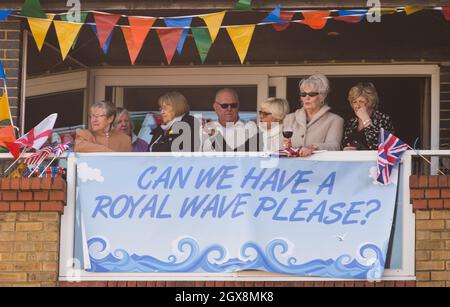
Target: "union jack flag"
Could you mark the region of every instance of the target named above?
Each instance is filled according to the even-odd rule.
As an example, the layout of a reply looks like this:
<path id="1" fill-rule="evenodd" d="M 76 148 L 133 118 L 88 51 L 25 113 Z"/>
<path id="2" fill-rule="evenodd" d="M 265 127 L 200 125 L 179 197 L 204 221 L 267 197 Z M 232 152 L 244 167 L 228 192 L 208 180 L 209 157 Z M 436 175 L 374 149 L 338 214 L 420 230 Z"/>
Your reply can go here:
<path id="1" fill-rule="evenodd" d="M 390 177 L 392 170 L 397 162 L 399 161 L 404 152 L 408 149 L 408 145 L 406 144 L 397 137 L 382 128 L 381 127 L 379 135 L 378 151 L 377 166 L 377 181 L 381 183 L 386 185 L 390 183 Z"/>
<path id="2" fill-rule="evenodd" d="M 28 165 L 38 165 L 49 156 L 50 153 L 52 153 L 53 149 L 50 145 L 39 150 L 34 153 L 29 157 L 25 159 L 25 164 Z"/>
<path id="3" fill-rule="evenodd" d="M 66 142 L 62 144 L 59 144 L 53 148 L 53 152 L 57 158 L 58 157 L 62 154 L 62 153 L 70 148 L 70 142 Z"/>

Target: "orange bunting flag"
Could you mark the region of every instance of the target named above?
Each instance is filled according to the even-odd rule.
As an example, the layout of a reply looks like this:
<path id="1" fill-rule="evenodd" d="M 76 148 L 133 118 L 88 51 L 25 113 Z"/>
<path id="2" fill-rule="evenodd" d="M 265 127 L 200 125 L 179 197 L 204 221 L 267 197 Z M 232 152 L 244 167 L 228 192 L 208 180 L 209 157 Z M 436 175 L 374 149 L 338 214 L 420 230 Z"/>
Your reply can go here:
<path id="1" fill-rule="evenodd" d="M 82 27 L 83 23 L 77 23 L 61 21 L 54 21 L 54 25 L 60 48 L 62 57 L 64 61 L 69 51 L 78 35 Z"/>
<path id="2" fill-rule="evenodd" d="M 299 23 L 305 24 L 309 26 L 311 28 L 317 30 L 323 29 L 327 23 L 327 18 L 330 14 L 330 11 L 305 11 L 307 12 L 302 12 L 304 19 L 299 21 Z"/>
<path id="3" fill-rule="evenodd" d="M 211 38 L 213 44 L 218 34 L 223 21 L 225 15 L 225 11 L 222 12 L 220 12 L 203 16 L 200 16 L 204 21 L 208 28 Z"/>
<path id="4" fill-rule="evenodd" d="M 107 40 L 121 16 L 120 15 L 110 14 L 106 14 L 94 13 L 93 15 L 95 20 L 98 37 L 99 42 L 102 49 L 103 49 L 105 45 Z"/>
<path id="5" fill-rule="evenodd" d="M 38 18 L 30 17 L 27 18 L 29 26 L 36 44 L 39 51 L 41 51 L 47 34 L 50 27 L 55 16 L 55 14 L 47 14 L 47 19 L 42 19 Z"/>
<path id="6" fill-rule="evenodd" d="M 3 94 L 1 98 L 0 99 L 0 122 L 6 120 L 11 120 L 10 108 L 9 106 L 8 97 L 5 90 L 4 92 L 3 90 Z"/>
<path id="7" fill-rule="evenodd" d="M 163 29 L 158 29 L 156 30 L 162 45 L 168 64 L 172 64 L 171 63 L 179 42 L 184 30 L 183 28 L 161 28 Z"/>
<path id="8" fill-rule="evenodd" d="M 442 12 L 444 16 L 444 17 L 448 22 L 450 19 L 450 6 L 443 6 L 442 8 Z"/>
<path id="9" fill-rule="evenodd" d="M 255 25 L 250 25 L 246 26 L 234 26 L 226 28 L 229 35 L 237 52 L 240 59 L 241 64 L 243 64 L 246 57 L 251 40 L 255 29 Z"/>
<path id="10" fill-rule="evenodd" d="M 273 24 L 274 29 L 277 31 L 283 31 L 289 27 L 290 23 L 290 22 L 295 14 L 295 12 L 291 12 L 287 11 L 283 12 L 284 11 L 280 12 L 280 19 L 287 22 L 283 24 L 279 23 L 277 23 Z"/>
<path id="11" fill-rule="evenodd" d="M 151 18 L 133 17 L 128 17 L 130 25 L 129 27 L 125 26 L 121 26 L 122 32 L 124 36 L 130 57 L 132 65 L 134 65 L 137 58 L 142 48 L 146 38 L 151 28 L 156 20 L 156 18 Z"/>
<path id="12" fill-rule="evenodd" d="M 419 6 L 414 6 L 406 5 L 405 7 L 405 11 L 406 15 L 410 15 L 422 10 L 423 10 L 423 7 Z"/>

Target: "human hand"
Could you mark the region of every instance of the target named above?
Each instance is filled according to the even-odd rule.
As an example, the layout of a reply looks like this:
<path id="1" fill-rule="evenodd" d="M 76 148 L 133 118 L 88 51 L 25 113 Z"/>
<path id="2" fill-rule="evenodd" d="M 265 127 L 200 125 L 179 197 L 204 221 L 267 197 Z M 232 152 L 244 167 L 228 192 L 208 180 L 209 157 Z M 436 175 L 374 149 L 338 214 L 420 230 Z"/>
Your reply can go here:
<path id="1" fill-rule="evenodd" d="M 363 122 L 369 120 L 370 120 L 369 111 L 368 113 L 367 107 L 363 106 L 362 106 L 356 111 L 355 112 L 356 116 Z"/>
<path id="2" fill-rule="evenodd" d="M 352 151 L 357 150 L 357 148 L 352 146 L 347 146 L 342 149 L 345 151 Z"/>
<path id="3" fill-rule="evenodd" d="M 290 138 L 289 139 L 285 138 L 283 140 L 283 147 L 292 147 L 292 142 Z"/>
<path id="4" fill-rule="evenodd" d="M 311 156 L 313 152 L 313 149 L 309 147 L 302 147 L 299 152 L 299 154 L 298 152 L 299 157 L 304 157 Z"/>

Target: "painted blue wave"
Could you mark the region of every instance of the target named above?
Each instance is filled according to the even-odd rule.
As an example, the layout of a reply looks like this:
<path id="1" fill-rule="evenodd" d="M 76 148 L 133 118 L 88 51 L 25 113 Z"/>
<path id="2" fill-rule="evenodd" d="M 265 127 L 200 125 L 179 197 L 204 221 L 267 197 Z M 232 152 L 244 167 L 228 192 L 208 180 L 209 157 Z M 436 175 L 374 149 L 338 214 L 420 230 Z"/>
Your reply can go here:
<path id="1" fill-rule="evenodd" d="M 166 262 L 148 255 L 142 256 L 131 254 L 120 248 L 100 259 L 90 256 L 91 267 L 90 272 L 231 272 L 243 270 L 263 270 L 276 273 L 309 276 L 364 279 L 377 279 L 382 277 L 385 263 L 382 251 L 374 244 L 368 243 L 362 246 L 359 251 L 359 258 L 364 262 L 371 257 L 371 265 L 365 265 L 348 255 L 343 255 L 333 259 L 317 259 L 298 265 L 296 258 L 290 256 L 284 264 L 278 260 L 276 253 L 283 254 L 288 253 L 288 243 L 281 239 L 276 239 L 268 243 L 264 251 L 256 242 L 247 242 L 242 246 L 240 251 L 242 258 L 251 258 L 247 260 L 236 258 L 231 258 L 225 261 L 226 255 L 226 249 L 219 244 L 211 245 L 201 252 L 197 241 L 191 238 L 184 238 L 178 242 L 178 251 L 185 253 L 189 247 L 189 253 L 185 260 L 178 261 L 176 255 L 170 255 Z M 87 241 L 89 249 L 95 244 L 100 244 L 99 254 L 105 252 L 108 248 L 105 240 L 101 238 L 92 238 Z"/>

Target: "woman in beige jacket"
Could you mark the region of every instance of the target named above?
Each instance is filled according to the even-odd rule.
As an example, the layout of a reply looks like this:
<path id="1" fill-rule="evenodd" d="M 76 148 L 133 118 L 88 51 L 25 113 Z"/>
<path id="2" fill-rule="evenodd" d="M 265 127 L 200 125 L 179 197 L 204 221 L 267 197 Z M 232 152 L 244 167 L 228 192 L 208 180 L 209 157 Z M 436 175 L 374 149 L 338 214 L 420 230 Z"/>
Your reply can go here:
<path id="1" fill-rule="evenodd" d="M 77 131 L 75 143 L 75 152 L 128 152 L 132 151 L 131 141 L 131 137 L 121 132 L 112 129 L 112 124 L 116 114 L 116 108 L 111 102 L 101 101 L 93 104 L 90 109 L 90 129 L 81 129 Z"/>
<path id="2" fill-rule="evenodd" d="M 339 116 L 330 112 L 330 107 L 326 105 L 325 100 L 329 91 L 329 80 L 323 75 L 317 74 L 301 80 L 299 84 L 302 107 L 293 113 L 286 116 L 283 123 L 283 131 L 293 131 L 292 139 L 286 141 L 295 147 L 301 147 L 299 154 L 301 157 L 310 156 L 316 150 L 340 150 L 340 144 L 342 139 L 344 120 Z"/>

